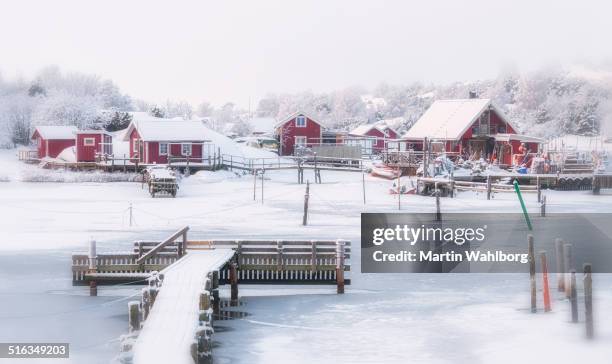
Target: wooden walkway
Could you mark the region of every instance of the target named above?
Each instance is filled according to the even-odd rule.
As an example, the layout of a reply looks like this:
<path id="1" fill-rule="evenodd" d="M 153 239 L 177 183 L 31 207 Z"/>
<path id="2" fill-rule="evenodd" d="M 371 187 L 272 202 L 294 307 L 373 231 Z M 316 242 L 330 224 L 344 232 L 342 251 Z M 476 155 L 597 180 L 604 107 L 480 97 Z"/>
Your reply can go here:
<path id="1" fill-rule="evenodd" d="M 199 328 L 200 304 L 200 296 L 204 288 L 208 273 L 219 270 L 233 258 L 235 251 L 231 249 L 210 249 L 212 250 L 191 251 L 178 261 L 161 272 L 163 276 L 163 285 L 147 318 L 144 322 L 133 349 L 133 364 L 163 363 L 192 364 L 194 360 L 192 353 L 192 344 L 196 338 L 196 332 Z"/>

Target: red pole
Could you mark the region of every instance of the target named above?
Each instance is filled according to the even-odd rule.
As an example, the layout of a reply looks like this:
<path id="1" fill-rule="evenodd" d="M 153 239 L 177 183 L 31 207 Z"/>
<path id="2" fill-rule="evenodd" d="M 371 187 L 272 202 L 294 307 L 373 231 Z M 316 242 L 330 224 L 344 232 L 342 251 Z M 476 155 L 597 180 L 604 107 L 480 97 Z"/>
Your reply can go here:
<path id="1" fill-rule="evenodd" d="M 546 254 L 543 250 L 540 254 L 541 258 L 543 283 L 543 292 L 544 308 L 545 312 L 551 312 L 551 304 L 548 279 L 547 263 Z"/>

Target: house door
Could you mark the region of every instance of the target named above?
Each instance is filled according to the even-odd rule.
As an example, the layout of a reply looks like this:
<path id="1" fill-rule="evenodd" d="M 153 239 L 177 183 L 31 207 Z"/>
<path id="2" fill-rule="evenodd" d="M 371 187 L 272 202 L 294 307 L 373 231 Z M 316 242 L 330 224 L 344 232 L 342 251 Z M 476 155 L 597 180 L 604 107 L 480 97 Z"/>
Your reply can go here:
<path id="1" fill-rule="evenodd" d="M 145 162 L 144 147 L 144 142 L 141 140 L 139 140 L 138 143 L 139 159 L 141 163 L 147 163 Z"/>
<path id="2" fill-rule="evenodd" d="M 96 147 L 96 139 L 93 137 L 87 137 L 83 138 L 83 143 L 81 152 L 79 156 L 79 160 L 82 161 L 91 162 L 95 161 Z"/>

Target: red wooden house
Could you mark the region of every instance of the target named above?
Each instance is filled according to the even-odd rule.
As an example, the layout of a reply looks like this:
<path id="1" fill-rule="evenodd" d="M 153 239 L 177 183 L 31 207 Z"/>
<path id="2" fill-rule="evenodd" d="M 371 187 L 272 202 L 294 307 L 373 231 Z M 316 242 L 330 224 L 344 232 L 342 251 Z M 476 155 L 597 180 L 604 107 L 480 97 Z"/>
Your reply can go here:
<path id="1" fill-rule="evenodd" d="M 204 157 L 204 144 L 209 141 L 206 137 L 206 129 L 201 122 L 195 121 L 183 121 L 153 118 L 142 120 L 135 120 L 131 122 L 124 136 L 124 140 L 129 142 L 130 158 L 144 164 L 167 164 L 170 157 L 174 157 L 184 162 L 188 158 L 191 163 L 200 163 Z"/>
<path id="2" fill-rule="evenodd" d="M 76 132 L 76 158 L 77 162 L 94 162 L 96 159 L 96 154 L 101 154 L 112 155 L 112 136 L 107 132 L 100 130 L 88 130 L 86 131 L 80 131 Z"/>
<path id="3" fill-rule="evenodd" d="M 294 155 L 300 147 L 310 147 L 322 143 L 322 125 L 313 118 L 306 114 L 301 112 L 296 112 L 286 117 L 276 124 L 275 129 L 275 135 L 279 141 L 280 147 L 280 155 Z"/>
<path id="4" fill-rule="evenodd" d="M 372 138 L 371 143 L 371 148 L 373 153 L 379 152 L 385 149 L 386 142 L 390 139 L 397 139 L 400 135 L 393 129 L 385 124 L 365 124 L 361 125 L 349 132 L 349 136 L 356 137 L 368 138 Z"/>
<path id="5" fill-rule="evenodd" d="M 35 129 L 31 139 L 35 141 L 37 145 L 38 158 L 43 158 L 47 157 L 54 158 L 58 156 L 64 149 L 75 145 L 75 134 L 78 129 L 74 126 L 65 126 L 53 125 L 51 126 L 37 126 Z"/>
<path id="6" fill-rule="evenodd" d="M 465 156 L 479 155 L 484 158 L 494 159 L 501 164 L 509 165 L 513 164 L 513 155 L 519 153 L 519 148 L 523 142 L 529 152 L 537 153 L 543 140 L 533 137 L 517 134 L 517 127 L 488 99 L 471 98 L 473 99 L 438 100 L 434 102 L 431 106 L 401 139 L 406 143 L 408 149 L 423 150 L 423 144 L 425 140 L 438 142 L 447 153 L 455 153 Z"/>

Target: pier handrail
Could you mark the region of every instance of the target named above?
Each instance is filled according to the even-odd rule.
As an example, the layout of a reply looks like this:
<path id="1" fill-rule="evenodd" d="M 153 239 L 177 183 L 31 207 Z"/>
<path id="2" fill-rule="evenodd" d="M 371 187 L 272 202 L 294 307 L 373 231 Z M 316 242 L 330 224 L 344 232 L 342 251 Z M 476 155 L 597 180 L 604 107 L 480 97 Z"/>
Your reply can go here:
<path id="1" fill-rule="evenodd" d="M 177 231 L 169 237 L 160 243 L 143 255 L 136 260 L 136 264 L 142 264 L 147 259 L 156 255 L 160 251 L 167 245 L 173 243 L 179 236 L 183 236 L 184 243 L 186 244 L 187 241 L 186 236 L 188 229 L 189 231 L 189 226 L 185 226 Z"/>

